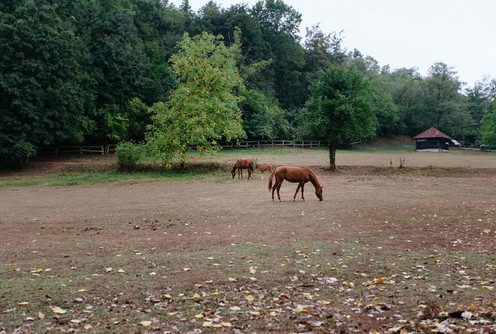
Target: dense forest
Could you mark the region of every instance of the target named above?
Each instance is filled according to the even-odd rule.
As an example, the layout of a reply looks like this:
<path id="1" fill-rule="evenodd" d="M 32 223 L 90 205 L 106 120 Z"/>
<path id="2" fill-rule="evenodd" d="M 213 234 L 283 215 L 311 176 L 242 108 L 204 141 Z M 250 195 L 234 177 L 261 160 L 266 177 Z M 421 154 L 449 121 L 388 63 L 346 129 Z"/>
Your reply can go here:
<path id="1" fill-rule="evenodd" d="M 356 49 L 348 50 L 343 47 L 343 35 L 335 32 L 324 32 L 317 26 L 307 28 L 305 38 L 298 37 L 302 15 L 281 0 L 262 0 L 251 7 L 241 4 L 225 8 L 212 1 L 194 13 L 186 0 L 179 8 L 165 0 L 1 0 L 0 5 L 0 158 L 25 160 L 47 147 L 80 143 L 95 144 L 145 141 L 159 124 L 173 124 L 174 115 L 182 112 L 181 106 L 195 109 L 191 102 L 186 107 L 189 72 L 201 58 L 190 58 L 198 42 L 204 44 L 204 55 L 214 54 L 208 45 L 224 45 L 217 59 L 218 66 L 235 61 L 221 76 L 232 81 L 217 94 L 232 93 L 237 98 L 218 100 L 212 110 L 222 109 L 227 104 L 240 112 L 240 128 L 207 133 L 194 133 L 200 137 L 209 136 L 211 141 L 240 138 L 258 139 L 293 138 L 332 139 L 334 116 L 344 122 L 338 130 L 349 124 L 347 132 L 336 144 L 354 138 L 392 134 L 412 136 L 433 126 L 461 141 L 494 141 L 496 126 L 495 105 L 496 79 L 483 78 L 472 87 L 466 87 L 453 67 L 439 62 L 432 65 L 426 78 L 413 68 L 392 69 Z M 360 131 L 361 125 L 350 123 L 346 120 L 367 122 L 366 131 Z M 325 127 L 318 118 L 329 116 Z M 217 90 L 210 84 L 207 97 Z M 235 112 L 217 118 L 238 117 Z M 360 110 L 362 116 L 356 117 L 352 110 Z M 218 75 L 212 83 L 221 86 Z M 346 109 L 348 114 L 335 113 Z M 203 64 L 195 69 L 201 72 Z"/>

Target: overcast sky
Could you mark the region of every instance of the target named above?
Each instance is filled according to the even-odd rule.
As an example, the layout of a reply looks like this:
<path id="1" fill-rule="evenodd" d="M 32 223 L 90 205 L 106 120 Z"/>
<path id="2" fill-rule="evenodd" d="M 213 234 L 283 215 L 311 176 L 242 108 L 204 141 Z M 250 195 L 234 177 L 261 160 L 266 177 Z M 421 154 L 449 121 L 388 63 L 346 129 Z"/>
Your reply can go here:
<path id="1" fill-rule="evenodd" d="M 344 46 L 350 51 L 356 48 L 364 54 L 375 58 L 381 66 L 390 64 L 391 69 L 406 67 L 416 67 L 425 77 L 430 66 L 439 61 L 445 63 L 456 70 L 460 79 L 471 86 L 485 75 L 496 79 L 496 0 L 283 0 L 301 14 L 303 20 L 300 30 L 303 38 L 305 34 L 305 28 L 319 24 L 322 31 L 326 33 L 343 31 Z M 252 6 L 257 0 L 220 0 L 216 2 L 226 9 L 233 4 L 245 3 Z M 190 0 L 190 5 L 195 12 L 205 4 L 208 0 Z M 183 0 L 171 0 L 178 6 Z"/>

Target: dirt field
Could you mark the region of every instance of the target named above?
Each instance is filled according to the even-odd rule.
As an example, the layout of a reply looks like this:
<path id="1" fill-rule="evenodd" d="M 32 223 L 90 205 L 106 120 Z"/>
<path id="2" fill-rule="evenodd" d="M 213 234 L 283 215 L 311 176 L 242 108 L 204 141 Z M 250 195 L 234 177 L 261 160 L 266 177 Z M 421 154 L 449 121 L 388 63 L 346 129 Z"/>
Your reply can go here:
<path id="1" fill-rule="evenodd" d="M 475 152 L 431 153 L 339 153 L 337 173 L 326 172 L 327 152 L 296 150 L 276 157 L 260 156 L 264 163 L 312 166 L 324 188 L 324 201 L 319 202 L 310 183 L 305 186 L 305 202 L 298 196 L 296 202 L 291 201 L 297 185 L 284 183 L 281 190 L 282 202 L 273 202 L 267 189 L 267 174 L 264 182 L 256 172 L 252 180 L 232 180 L 230 174 L 210 180 L 162 181 L 80 186 L 0 188 L 0 332 L 78 332 L 263 333 L 267 332 L 378 333 L 492 333 L 496 332 L 496 155 Z M 221 162 L 235 161 L 234 155 L 215 158 Z M 406 168 L 398 169 L 399 159 L 405 159 Z M 6 178 L 34 174 L 32 170 Z M 61 169 L 55 164 L 43 172 Z M 74 165 L 88 163 L 75 159 Z"/>

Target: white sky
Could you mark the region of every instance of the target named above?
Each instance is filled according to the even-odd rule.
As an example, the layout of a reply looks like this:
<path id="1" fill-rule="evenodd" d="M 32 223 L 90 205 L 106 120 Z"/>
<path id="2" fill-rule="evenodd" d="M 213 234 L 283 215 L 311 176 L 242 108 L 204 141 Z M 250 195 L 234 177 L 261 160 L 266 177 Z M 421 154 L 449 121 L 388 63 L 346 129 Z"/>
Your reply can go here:
<path id="1" fill-rule="evenodd" d="M 381 66 L 390 64 L 391 69 L 416 67 L 422 75 L 426 75 L 430 66 L 439 61 L 453 67 L 459 78 L 471 86 L 485 75 L 496 79 L 496 0 L 491 0 L 283 0 L 301 14 L 303 21 L 300 27 L 301 36 L 304 37 L 306 29 L 319 23 L 321 30 L 326 33 L 343 31 L 344 45 L 350 52 L 356 48 L 364 54 L 375 58 Z M 251 6 L 259 0 L 218 0 L 217 3 L 226 9 L 235 4 L 244 3 Z M 191 8 L 196 11 L 209 0 L 189 0 Z M 173 4 L 180 5 L 183 0 L 171 0 Z"/>

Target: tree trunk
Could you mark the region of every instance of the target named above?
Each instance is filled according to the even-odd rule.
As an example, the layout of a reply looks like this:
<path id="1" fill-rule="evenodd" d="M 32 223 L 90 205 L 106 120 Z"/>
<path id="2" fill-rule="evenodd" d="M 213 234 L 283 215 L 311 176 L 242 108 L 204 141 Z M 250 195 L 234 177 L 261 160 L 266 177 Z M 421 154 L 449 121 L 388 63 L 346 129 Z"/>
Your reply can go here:
<path id="1" fill-rule="evenodd" d="M 333 143 L 329 143 L 329 153 L 330 165 L 330 169 L 331 171 L 335 171 L 336 169 L 336 155 L 337 145 Z"/>

